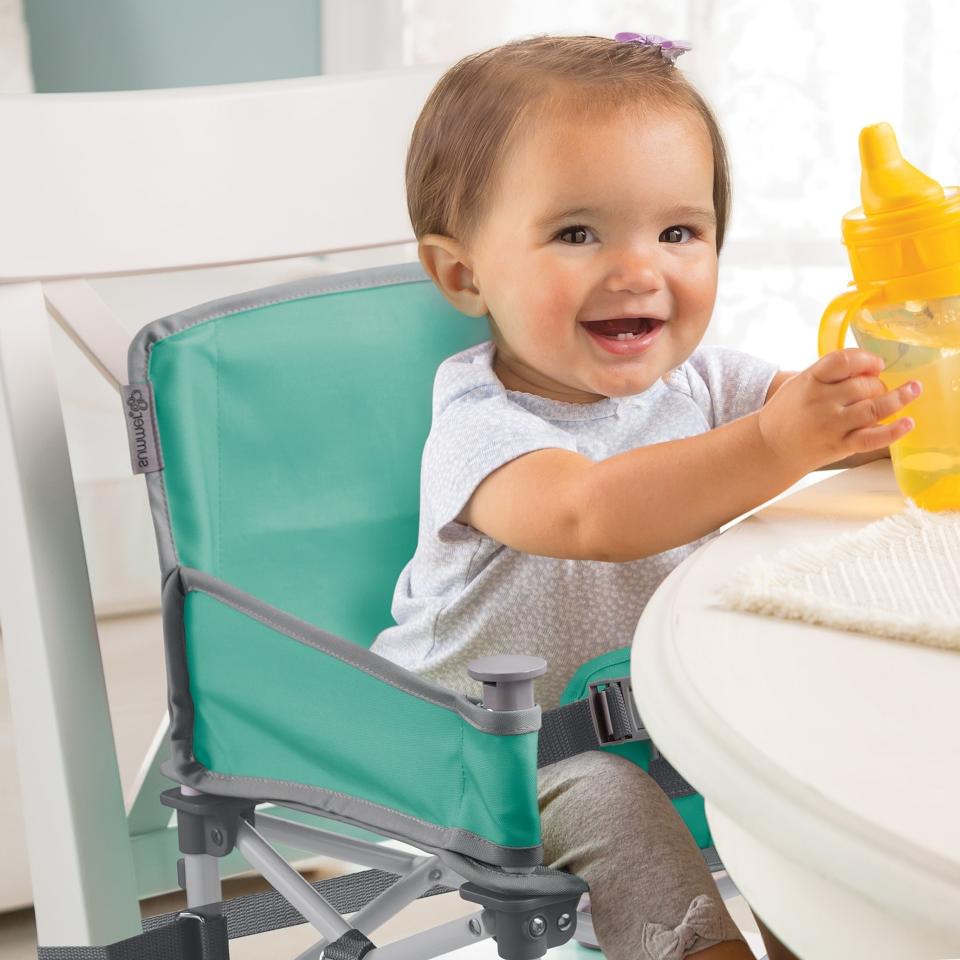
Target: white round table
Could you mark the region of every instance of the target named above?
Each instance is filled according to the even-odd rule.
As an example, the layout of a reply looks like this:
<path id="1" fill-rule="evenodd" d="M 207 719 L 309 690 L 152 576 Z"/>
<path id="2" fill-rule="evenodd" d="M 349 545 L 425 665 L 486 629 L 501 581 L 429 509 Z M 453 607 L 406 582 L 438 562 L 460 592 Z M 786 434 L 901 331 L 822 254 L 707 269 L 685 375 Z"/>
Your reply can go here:
<path id="1" fill-rule="evenodd" d="M 906 503 L 896 488 L 889 459 L 845 471 L 775 502 L 711 540 L 675 569 L 652 597 L 639 622 L 632 651 L 631 676 L 640 714 L 662 752 L 706 798 L 708 818 L 721 858 L 749 904 L 802 960 L 937 960 L 960 957 L 960 653 L 723 608 L 715 594 L 746 561 L 803 541 L 824 541 L 902 510 Z"/>

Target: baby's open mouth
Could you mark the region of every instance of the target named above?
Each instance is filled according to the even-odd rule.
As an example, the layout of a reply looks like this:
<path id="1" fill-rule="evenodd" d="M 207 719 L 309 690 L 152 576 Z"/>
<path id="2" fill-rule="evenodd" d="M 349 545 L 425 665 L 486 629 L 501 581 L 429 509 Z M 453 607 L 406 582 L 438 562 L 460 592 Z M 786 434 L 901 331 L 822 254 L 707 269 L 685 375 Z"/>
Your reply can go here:
<path id="1" fill-rule="evenodd" d="M 594 321 L 581 322 L 583 326 L 593 333 L 610 339 L 629 340 L 642 336 L 661 325 L 663 321 L 653 318 L 631 318 L 625 317 Z"/>

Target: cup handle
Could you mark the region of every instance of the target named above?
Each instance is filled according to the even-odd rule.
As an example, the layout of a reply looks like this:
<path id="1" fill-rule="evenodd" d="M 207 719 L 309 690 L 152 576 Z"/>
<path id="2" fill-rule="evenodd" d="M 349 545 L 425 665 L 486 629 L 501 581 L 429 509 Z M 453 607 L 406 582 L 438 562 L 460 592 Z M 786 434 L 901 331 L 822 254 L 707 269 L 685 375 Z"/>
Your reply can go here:
<path id="1" fill-rule="evenodd" d="M 849 324 L 853 314 L 867 302 L 879 296 L 879 291 L 872 286 L 864 290 L 854 288 L 835 298 L 826 308 L 820 322 L 818 338 L 818 351 L 820 356 L 835 350 L 843 349 Z"/>

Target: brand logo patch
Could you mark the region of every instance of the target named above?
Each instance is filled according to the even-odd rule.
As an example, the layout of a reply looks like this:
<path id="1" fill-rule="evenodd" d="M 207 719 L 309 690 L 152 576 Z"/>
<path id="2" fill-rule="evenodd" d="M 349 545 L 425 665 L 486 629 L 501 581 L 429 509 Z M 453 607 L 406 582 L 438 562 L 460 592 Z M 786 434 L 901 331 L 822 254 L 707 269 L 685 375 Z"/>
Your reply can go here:
<path id="1" fill-rule="evenodd" d="M 123 385 L 121 388 L 132 468 L 134 473 L 143 473 L 152 472 L 162 469 L 162 462 L 160 457 L 152 387 L 150 383 L 135 385 Z"/>

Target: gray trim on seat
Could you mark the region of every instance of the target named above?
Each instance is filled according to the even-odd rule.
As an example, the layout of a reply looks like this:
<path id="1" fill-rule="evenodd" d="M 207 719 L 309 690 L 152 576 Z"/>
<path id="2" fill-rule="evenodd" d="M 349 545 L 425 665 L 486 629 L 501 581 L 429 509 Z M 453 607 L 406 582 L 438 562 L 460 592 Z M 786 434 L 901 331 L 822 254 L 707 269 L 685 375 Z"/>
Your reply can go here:
<path id="1" fill-rule="evenodd" d="M 198 324 L 232 314 L 273 304 L 312 297 L 310 296 L 430 280 L 418 261 L 405 264 L 382 266 L 287 282 L 252 291 L 234 294 L 198 305 L 153 321 L 140 330 L 134 337 L 128 349 L 128 373 L 131 383 L 146 382 L 150 348 L 154 343 Z"/>
<path id="2" fill-rule="evenodd" d="M 182 752 L 182 745 L 174 744 L 172 759 L 161 764 L 161 771 L 170 779 L 205 793 L 248 799 L 255 803 L 277 802 L 387 836 L 439 854 L 449 851 L 497 866 L 530 868 L 542 866 L 543 845 L 520 848 L 501 847 L 463 828 L 445 828 L 371 801 L 359 800 L 345 794 L 294 782 L 220 775 L 205 768 L 190 754 Z M 461 872 L 454 861 L 450 865 Z"/>

